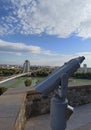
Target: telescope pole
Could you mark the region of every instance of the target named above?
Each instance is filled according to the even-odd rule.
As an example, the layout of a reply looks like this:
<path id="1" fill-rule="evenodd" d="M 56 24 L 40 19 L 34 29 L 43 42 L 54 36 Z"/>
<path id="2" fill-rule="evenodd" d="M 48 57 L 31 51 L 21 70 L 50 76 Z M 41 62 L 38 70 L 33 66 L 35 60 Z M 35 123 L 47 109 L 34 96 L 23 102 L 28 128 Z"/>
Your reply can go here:
<path id="1" fill-rule="evenodd" d="M 50 116 L 51 120 L 51 126 L 52 130 L 65 130 L 66 126 L 66 120 L 67 122 L 66 115 L 67 107 L 68 103 L 67 99 L 67 95 L 68 81 L 68 76 L 67 74 L 63 74 L 60 79 L 61 84 L 61 88 L 58 88 L 58 89 L 54 96 L 52 97 L 51 102 Z"/>

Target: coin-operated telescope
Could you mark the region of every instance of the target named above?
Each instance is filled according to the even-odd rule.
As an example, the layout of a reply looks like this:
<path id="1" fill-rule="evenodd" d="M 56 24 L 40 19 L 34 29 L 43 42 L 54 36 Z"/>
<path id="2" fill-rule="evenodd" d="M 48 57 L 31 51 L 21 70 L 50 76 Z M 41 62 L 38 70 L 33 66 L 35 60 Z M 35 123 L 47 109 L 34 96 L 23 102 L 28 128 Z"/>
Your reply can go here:
<path id="1" fill-rule="evenodd" d="M 72 107 L 69 107 L 68 104 L 67 97 L 68 81 L 69 77 L 79 68 L 81 63 L 82 63 L 85 58 L 84 56 L 76 58 L 70 60 L 70 61 L 67 62 L 62 66 L 58 69 L 48 76 L 41 82 L 35 86 L 36 91 L 40 93 L 44 96 L 48 96 L 49 93 L 55 90 L 54 95 L 51 100 L 51 107 L 50 111 L 51 119 L 51 126 L 52 130 L 64 130 L 66 127 L 66 119 L 67 121 L 66 116 L 67 108 L 72 110 Z"/>

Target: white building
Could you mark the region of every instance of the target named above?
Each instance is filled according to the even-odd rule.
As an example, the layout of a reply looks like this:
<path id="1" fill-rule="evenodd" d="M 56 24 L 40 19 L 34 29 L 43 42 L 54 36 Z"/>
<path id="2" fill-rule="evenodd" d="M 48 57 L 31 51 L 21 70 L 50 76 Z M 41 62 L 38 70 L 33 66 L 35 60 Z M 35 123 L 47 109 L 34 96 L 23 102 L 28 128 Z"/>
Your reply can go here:
<path id="1" fill-rule="evenodd" d="M 88 69 L 87 64 L 83 64 L 83 67 L 79 68 L 77 71 L 77 72 L 81 72 L 85 73 L 90 72 L 91 74 L 91 68 L 89 68 Z"/>

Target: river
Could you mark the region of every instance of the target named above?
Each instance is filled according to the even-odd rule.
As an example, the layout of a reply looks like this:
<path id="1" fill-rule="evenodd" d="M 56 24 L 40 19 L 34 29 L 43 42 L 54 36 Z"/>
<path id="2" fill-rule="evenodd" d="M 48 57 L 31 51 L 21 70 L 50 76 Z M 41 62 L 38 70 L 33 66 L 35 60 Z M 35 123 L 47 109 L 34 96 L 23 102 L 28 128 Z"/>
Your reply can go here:
<path id="1" fill-rule="evenodd" d="M 7 88 L 12 87 L 22 87 L 20 86 L 25 87 L 24 81 L 27 79 L 32 79 L 32 83 L 31 86 L 35 86 L 36 82 L 44 80 L 43 79 L 43 77 L 21 77 L 14 79 L 4 83 L 0 84 L 0 87 L 9 87 Z"/>

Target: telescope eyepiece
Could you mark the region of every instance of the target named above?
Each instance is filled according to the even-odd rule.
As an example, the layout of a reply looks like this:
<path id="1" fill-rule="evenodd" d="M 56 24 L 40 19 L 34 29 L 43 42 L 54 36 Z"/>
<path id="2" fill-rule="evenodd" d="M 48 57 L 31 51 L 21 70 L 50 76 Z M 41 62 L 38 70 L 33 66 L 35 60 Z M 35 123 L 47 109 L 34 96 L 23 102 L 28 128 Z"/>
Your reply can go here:
<path id="1" fill-rule="evenodd" d="M 84 56 L 76 58 L 76 61 L 77 59 L 80 64 L 84 61 L 85 57 Z"/>

